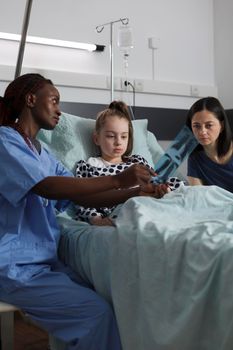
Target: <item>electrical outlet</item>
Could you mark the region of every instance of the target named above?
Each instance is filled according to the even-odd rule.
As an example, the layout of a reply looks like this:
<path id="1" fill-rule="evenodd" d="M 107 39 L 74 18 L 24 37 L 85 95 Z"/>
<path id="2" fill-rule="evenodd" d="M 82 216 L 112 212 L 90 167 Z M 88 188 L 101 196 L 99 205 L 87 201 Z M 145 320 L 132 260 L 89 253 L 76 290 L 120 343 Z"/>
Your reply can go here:
<path id="1" fill-rule="evenodd" d="M 121 81 L 121 89 L 122 91 L 133 92 L 135 89 L 134 84 L 134 80 L 130 79 L 122 78 Z M 128 81 L 128 85 L 127 83 Z"/>
<path id="2" fill-rule="evenodd" d="M 143 92 L 144 87 L 143 86 L 143 80 L 139 79 L 135 79 L 134 82 L 134 87 L 136 92 Z"/>
<path id="3" fill-rule="evenodd" d="M 190 88 L 190 95 L 193 97 L 198 97 L 199 95 L 199 89 L 197 85 L 191 85 Z"/>
<path id="4" fill-rule="evenodd" d="M 129 88 L 126 84 L 125 86 L 126 78 L 122 78 L 121 81 L 121 90 L 124 91 L 128 91 Z"/>

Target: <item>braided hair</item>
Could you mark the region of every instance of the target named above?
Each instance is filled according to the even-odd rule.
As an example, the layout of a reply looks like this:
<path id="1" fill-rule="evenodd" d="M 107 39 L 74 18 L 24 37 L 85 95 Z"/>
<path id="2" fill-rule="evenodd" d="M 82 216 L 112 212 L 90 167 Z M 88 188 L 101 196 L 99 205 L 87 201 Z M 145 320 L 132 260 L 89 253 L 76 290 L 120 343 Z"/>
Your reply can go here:
<path id="1" fill-rule="evenodd" d="M 128 156 L 132 153 L 133 145 L 133 127 L 129 111 L 127 105 L 122 101 L 112 101 L 108 107 L 104 110 L 100 112 L 97 116 L 95 128 L 95 132 L 98 134 L 103 127 L 107 118 L 116 116 L 120 118 L 126 119 L 128 121 L 129 129 L 129 135 L 127 148 L 125 153 L 124 156 Z"/>
<path id="2" fill-rule="evenodd" d="M 52 81 L 43 77 L 42 75 L 35 73 L 29 73 L 18 77 L 10 83 L 6 89 L 3 97 L 0 96 L 0 125 L 12 125 L 19 117 L 25 105 L 25 98 L 28 93 L 35 93 L 42 88 L 47 84 L 53 85 Z"/>

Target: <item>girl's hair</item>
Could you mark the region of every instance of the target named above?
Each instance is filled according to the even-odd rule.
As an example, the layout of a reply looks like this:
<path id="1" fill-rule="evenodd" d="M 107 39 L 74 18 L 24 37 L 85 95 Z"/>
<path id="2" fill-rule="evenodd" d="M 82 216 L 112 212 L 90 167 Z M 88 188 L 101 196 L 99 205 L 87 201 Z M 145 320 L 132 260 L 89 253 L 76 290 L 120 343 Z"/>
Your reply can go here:
<path id="1" fill-rule="evenodd" d="M 231 146 L 232 142 L 232 133 L 227 116 L 223 107 L 218 99 L 214 97 L 207 97 L 200 99 L 194 103 L 187 114 L 186 124 L 192 131 L 192 118 L 196 113 L 201 111 L 206 110 L 214 114 L 214 115 L 219 121 L 223 125 L 223 129 L 219 135 L 217 145 L 217 152 L 218 156 L 224 156 L 229 150 Z M 195 148 L 195 152 L 204 149 L 200 144 Z"/>
<path id="2" fill-rule="evenodd" d="M 34 73 L 29 73 L 18 77 L 9 84 L 5 91 L 4 97 L 0 97 L 0 125 L 10 125 L 15 122 L 15 120 L 19 118 L 22 111 L 25 105 L 26 99 L 26 95 L 29 93 L 35 93 L 42 88 L 47 84 L 53 85 L 52 81 L 43 77 L 42 75 Z"/>
<path id="3" fill-rule="evenodd" d="M 133 128 L 132 123 L 128 109 L 127 105 L 122 101 L 114 101 L 112 102 L 111 102 L 107 109 L 104 110 L 99 113 L 98 113 L 95 126 L 95 132 L 98 134 L 101 130 L 103 127 L 105 123 L 107 118 L 114 117 L 116 116 L 120 118 L 126 119 L 128 122 L 129 130 L 128 139 L 128 143 L 126 151 L 123 156 L 128 156 L 131 154 L 133 147 Z"/>

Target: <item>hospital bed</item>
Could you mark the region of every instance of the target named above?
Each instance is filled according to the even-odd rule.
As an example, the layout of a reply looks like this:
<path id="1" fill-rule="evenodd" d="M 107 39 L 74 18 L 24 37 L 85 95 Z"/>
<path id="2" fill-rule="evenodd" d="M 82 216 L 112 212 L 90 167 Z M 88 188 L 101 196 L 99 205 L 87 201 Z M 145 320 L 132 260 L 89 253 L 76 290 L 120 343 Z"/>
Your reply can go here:
<path id="1" fill-rule="evenodd" d="M 67 212 L 57 215 L 61 231 L 59 251 L 61 258 L 75 270 L 113 305 L 119 327 L 123 350 L 232 350 L 233 346 L 233 202 L 233 194 L 214 186 L 182 186 L 177 190 L 166 195 L 161 199 L 154 199 L 146 197 L 136 197 L 117 207 L 116 227 L 98 227 L 73 220 L 74 211 L 71 206 Z M 54 131 L 41 131 L 40 141 L 55 154 L 69 169 L 74 170 L 75 164 L 79 159 L 86 159 L 97 152 L 91 138 L 92 131 L 94 127 L 94 120 L 71 115 L 63 114 L 58 125 Z M 152 166 L 163 153 L 154 135 L 147 130 L 147 120 L 133 120 L 135 143 L 133 153 L 142 154 Z"/>

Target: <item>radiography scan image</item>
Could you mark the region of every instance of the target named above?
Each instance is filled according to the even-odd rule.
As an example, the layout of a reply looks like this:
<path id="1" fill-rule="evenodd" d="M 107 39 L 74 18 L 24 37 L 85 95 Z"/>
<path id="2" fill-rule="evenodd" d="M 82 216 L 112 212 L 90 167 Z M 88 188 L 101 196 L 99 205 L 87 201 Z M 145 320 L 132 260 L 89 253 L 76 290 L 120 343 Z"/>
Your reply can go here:
<path id="1" fill-rule="evenodd" d="M 191 130 L 185 125 L 180 131 L 170 145 L 165 153 L 154 166 L 155 171 L 158 175 L 152 179 L 154 183 L 162 183 L 166 182 L 168 178 L 172 176 L 177 169 L 181 164 L 190 154 L 197 145 L 198 143 L 193 134 Z"/>

